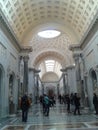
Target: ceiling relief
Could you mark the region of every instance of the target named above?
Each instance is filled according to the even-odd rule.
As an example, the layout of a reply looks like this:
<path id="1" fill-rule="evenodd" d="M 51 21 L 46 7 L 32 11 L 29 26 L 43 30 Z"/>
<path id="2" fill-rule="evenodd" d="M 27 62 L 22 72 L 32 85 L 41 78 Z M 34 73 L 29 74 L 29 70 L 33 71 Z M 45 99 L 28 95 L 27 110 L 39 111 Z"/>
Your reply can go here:
<path id="1" fill-rule="evenodd" d="M 59 23 L 67 23 L 72 29 L 73 31 L 74 29 L 77 35 L 81 39 L 83 35 L 86 31 L 88 28 L 94 17 L 97 12 L 98 8 L 98 0 L 0 0 L 0 7 L 5 16 L 13 30 L 19 41 L 22 41 L 24 34 L 28 34 L 27 30 L 30 28 L 32 29 L 39 24 L 49 20 L 50 21 L 54 22 L 59 21 Z"/>
<path id="2" fill-rule="evenodd" d="M 50 59 L 58 61 L 61 65 L 61 66 L 65 66 L 66 62 L 65 56 L 64 58 L 61 54 L 60 54 L 56 52 L 49 51 L 42 53 L 38 56 L 37 55 L 37 59 L 36 57 L 33 65 L 34 65 L 34 67 L 38 68 L 42 61 L 49 60 L 49 59 L 52 60 Z"/>
<path id="3" fill-rule="evenodd" d="M 45 65 L 45 61 L 48 60 L 54 60 L 56 66 L 59 66 L 58 69 L 53 72 L 57 71 L 57 75 L 60 75 L 59 68 L 60 70 L 60 64 L 63 68 L 74 63 L 72 56 L 72 52 L 68 49 L 71 44 L 79 44 L 88 32 L 90 25 L 92 25 L 96 16 L 98 13 L 98 0 L 0 0 L 0 9 L 5 17 L 7 21 L 9 27 L 12 32 L 14 32 L 14 36 L 18 39 L 19 44 L 22 46 L 32 46 L 33 50 L 30 54 L 29 66 L 34 68 L 34 66 L 38 68 L 41 67 L 42 69 L 41 75 L 45 73 L 46 72 Z M 42 38 L 37 35 L 38 32 L 47 30 L 48 29 L 54 29 L 61 32 L 61 33 L 58 37 L 50 39 L 51 38 L 47 39 Z"/>
<path id="4" fill-rule="evenodd" d="M 40 54 L 35 58 L 34 62 L 31 62 L 31 67 L 33 63 L 34 68 L 42 70 L 41 71 L 40 77 L 42 77 L 44 74 L 48 72 L 47 69 L 47 63 L 45 62 L 53 61 L 54 62 L 53 65 L 54 63 L 52 70 L 49 71 L 53 71 L 56 75 L 57 73 L 58 77 L 60 77 L 62 73 L 61 73 L 60 69 L 63 68 L 64 68 L 68 65 L 71 65 L 73 63 L 71 62 L 70 62 L 72 57 L 67 58 L 69 57 L 68 56 L 64 56 L 61 54 L 57 52 L 51 51 L 48 51 L 44 52 Z M 52 64 L 51 66 L 50 64 L 50 70 L 51 68 Z"/>

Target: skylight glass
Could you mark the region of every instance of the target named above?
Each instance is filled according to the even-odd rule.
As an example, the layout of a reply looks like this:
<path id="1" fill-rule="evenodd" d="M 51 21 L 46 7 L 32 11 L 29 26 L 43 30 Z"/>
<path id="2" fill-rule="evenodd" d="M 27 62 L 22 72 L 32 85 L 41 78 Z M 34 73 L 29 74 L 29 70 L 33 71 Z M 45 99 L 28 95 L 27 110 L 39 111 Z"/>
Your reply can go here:
<path id="1" fill-rule="evenodd" d="M 47 60 L 45 61 L 46 69 L 47 72 L 52 71 L 54 70 L 54 66 L 55 62 L 54 60 Z"/>
<path id="2" fill-rule="evenodd" d="M 61 32 L 54 30 L 44 30 L 46 31 L 42 31 L 38 33 L 38 36 L 45 38 L 53 38 L 58 36 L 62 33 Z"/>

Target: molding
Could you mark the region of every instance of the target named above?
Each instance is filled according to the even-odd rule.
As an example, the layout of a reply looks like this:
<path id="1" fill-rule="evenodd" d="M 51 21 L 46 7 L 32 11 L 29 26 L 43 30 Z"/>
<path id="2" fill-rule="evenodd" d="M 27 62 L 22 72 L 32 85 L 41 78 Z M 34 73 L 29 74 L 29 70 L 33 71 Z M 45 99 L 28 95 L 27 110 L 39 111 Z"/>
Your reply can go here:
<path id="1" fill-rule="evenodd" d="M 40 70 L 36 70 L 35 68 L 31 68 L 30 66 L 29 71 L 33 71 L 35 73 L 40 73 L 42 71 Z"/>
<path id="2" fill-rule="evenodd" d="M 9 24 L 7 20 L 3 14 L 0 8 L 0 27 L 4 32 L 11 42 L 15 47 L 16 48 L 19 50 L 20 50 L 20 46 L 19 42 L 14 33 L 14 32 Z"/>
<path id="3" fill-rule="evenodd" d="M 89 26 L 88 30 L 85 32 L 84 36 L 80 42 L 80 46 L 82 50 L 88 43 L 90 41 L 94 35 L 98 30 L 98 10 L 94 18 L 93 19 L 93 20 Z"/>
<path id="4" fill-rule="evenodd" d="M 87 45 L 94 35 L 98 30 L 98 10 L 94 18 L 94 19 L 89 26 L 88 30 L 86 31 L 84 35 L 79 44 L 74 44 L 69 46 L 69 50 L 74 51 L 72 52 L 79 50 L 83 50 L 85 47 Z"/>
<path id="5" fill-rule="evenodd" d="M 33 51 L 32 47 L 30 46 L 21 46 L 21 52 L 23 52 L 26 53 L 24 52 L 28 53 Z"/>
<path id="6" fill-rule="evenodd" d="M 73 44 L 69 46 L 69 50 L 74 51 L 81 50 L 80 45 L 78 44 Z"/>
<path id="7" fill-rule="evenodd" d="M 75 65 L 70 65 L 65 68 L 67 72 L 68 69 L 72 69 L 75 68 Z"/>

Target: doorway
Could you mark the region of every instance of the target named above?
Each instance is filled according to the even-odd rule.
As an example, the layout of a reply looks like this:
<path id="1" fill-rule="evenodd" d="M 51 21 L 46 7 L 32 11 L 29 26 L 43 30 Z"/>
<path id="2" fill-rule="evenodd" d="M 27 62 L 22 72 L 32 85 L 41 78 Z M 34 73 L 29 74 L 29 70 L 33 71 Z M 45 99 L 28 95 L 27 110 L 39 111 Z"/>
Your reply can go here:
<path id="1" fill-rule="evenodd" d="M 14 74 L 10 74 L 9 77 L 9 114 L 14 114 Z"/>
<path id="2" fill-rule="evenodd" d="M 93 69 L 91 72 L 91 77 L 93 89 L 93 92 L 96 92 L 98 88 L 97 87 L 97 76 L 95 71 Z"/>

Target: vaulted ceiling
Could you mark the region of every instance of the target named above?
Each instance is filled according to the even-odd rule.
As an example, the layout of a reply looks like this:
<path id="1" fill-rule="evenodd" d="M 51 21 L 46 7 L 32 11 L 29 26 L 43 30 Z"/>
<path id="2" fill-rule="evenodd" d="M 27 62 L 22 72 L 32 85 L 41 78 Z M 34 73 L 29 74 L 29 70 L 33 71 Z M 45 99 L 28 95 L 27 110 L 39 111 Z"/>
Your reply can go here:
<path id="1" fill-rule="evenodd" d="M 73 61 L 72 54 L 69 50 L 69 45 L 74 44 L 79 44 L 80 42 L 87 33 L 93 23 L 97 13 L 98 13 L 98 0 L 0 0 L 0 8 L 9 24 L 9 28 L 12 30 L 20 45 L 25 46 L 32 46 L 33 50 L 33 51 L 30 55 L 30 59 L 31 59 L 29 64 L 31 67 L 34 66 L 38 65 L 42 63 L 46 63 L 44 62 L 47 58 L 49 60 L 53 59 L 60 62 L 61 66 L 63 67 L 67 65 L 73 64 Z M 47 30 L 52 29 L 61 31 L 61 35 L 55 38 L 51 39 L 45 39 L 41 38 L 36 34 L 40 31 Z"/>

